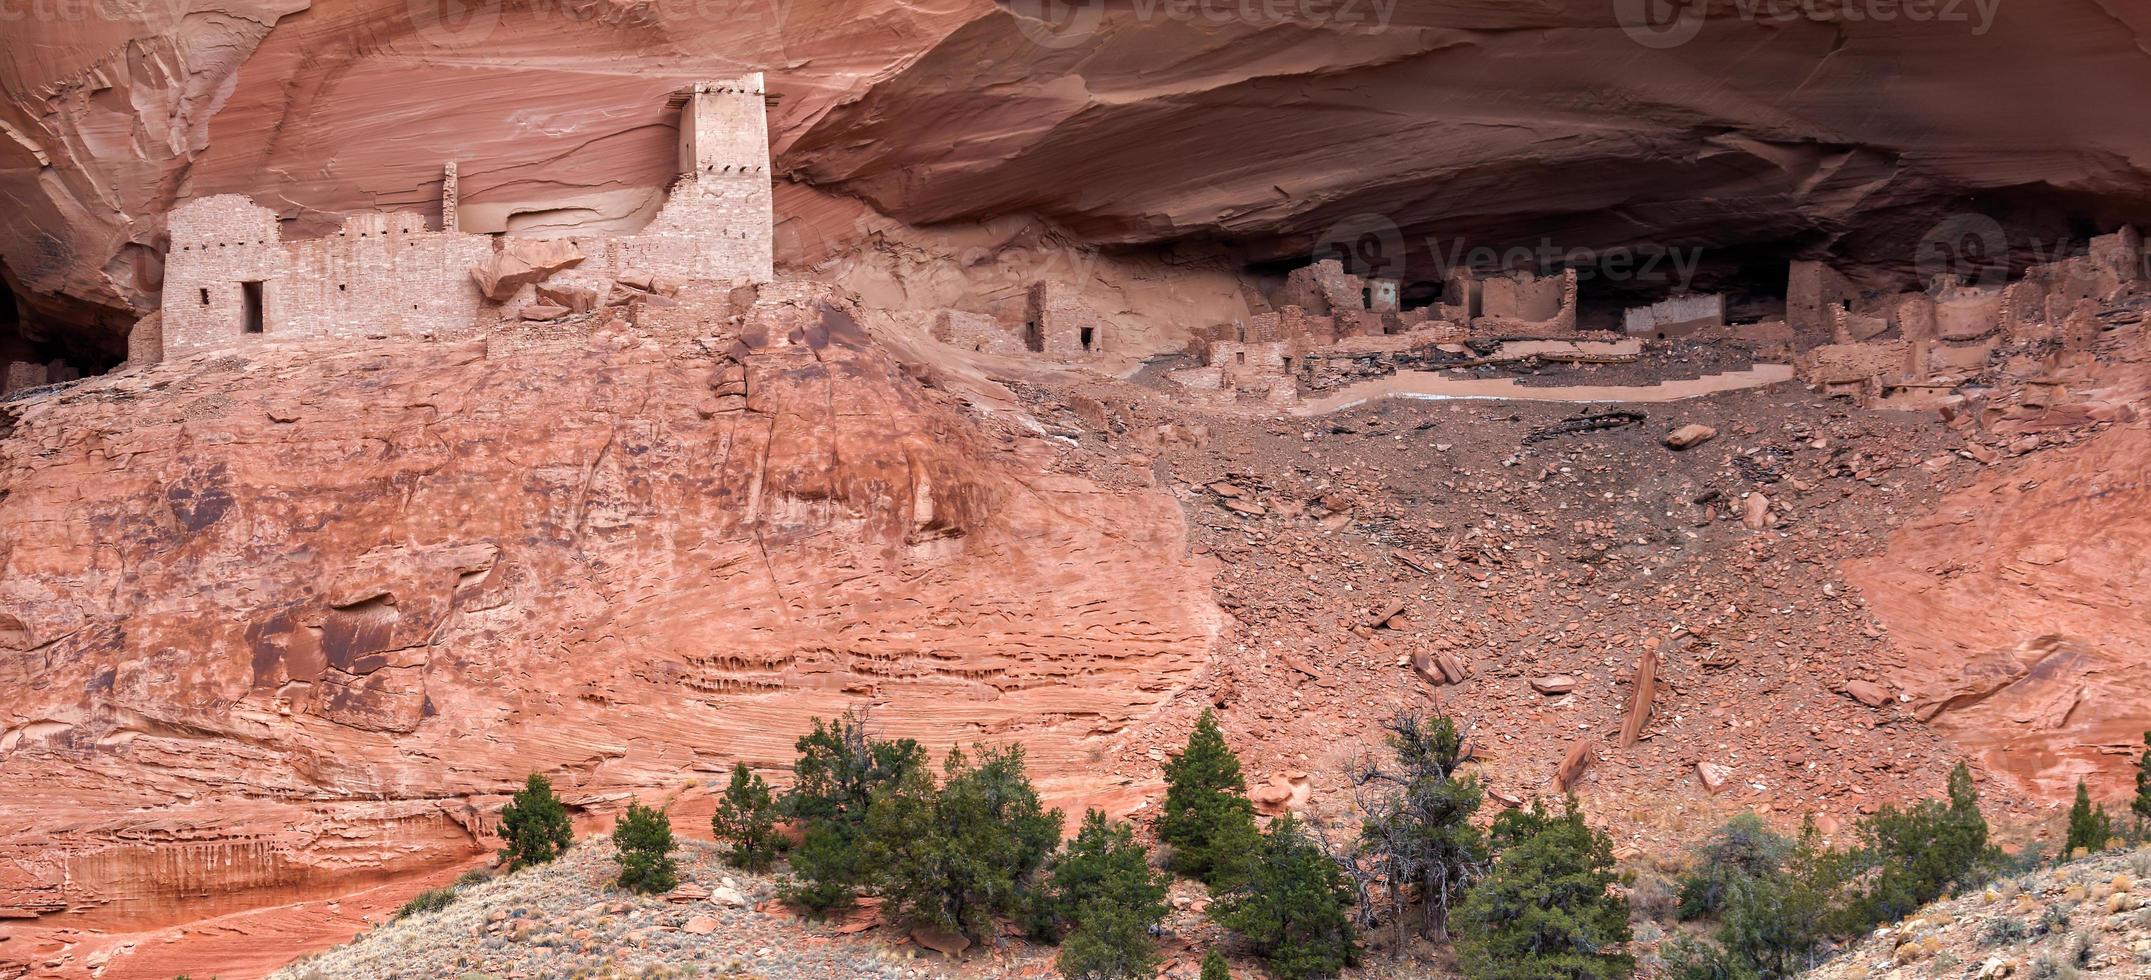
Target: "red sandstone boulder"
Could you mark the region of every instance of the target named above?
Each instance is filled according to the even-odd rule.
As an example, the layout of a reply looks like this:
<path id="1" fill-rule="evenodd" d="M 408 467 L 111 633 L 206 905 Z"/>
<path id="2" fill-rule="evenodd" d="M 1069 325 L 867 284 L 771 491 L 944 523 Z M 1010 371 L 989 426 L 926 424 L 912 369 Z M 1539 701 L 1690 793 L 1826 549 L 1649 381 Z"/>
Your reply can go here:
<path id="1" fill-rule="evenodd" d="M 1577 685 L 1575 678 L 1564 674 L 1557 674 L 1530 678 L 1530 684 L 1539 693 L 1549 695 L 1558 695 L 1572 692 Z"/>
<path id="2" fill-rule="evenodd" d="M 1714 438 L 1719 432 L 1713 427 L 1700 424 L 1687 424 L 1674 429 L 1663 438 L 1664 445 L 1675 450 L 1683 450 Z"/>
<path id="3" fill-rule="evenodd" d="M 1880 707 L 1892 701 L 1889 691 L 1880 685 L 1870 681 L 1856 679 L 1845 683 L 1844 692 L 1855 700 L 1870 707 Z"/>
<path id="4" fill-rule="evenodd" d="M 560 270 L 574 266 L 584 260 L 583 252 L 570 240 L 505 239 L 491 257 L 472 268 L 471 274 L 484 296 L 496 302 L 506 302 L 523 286 L 538 283 Z"/>

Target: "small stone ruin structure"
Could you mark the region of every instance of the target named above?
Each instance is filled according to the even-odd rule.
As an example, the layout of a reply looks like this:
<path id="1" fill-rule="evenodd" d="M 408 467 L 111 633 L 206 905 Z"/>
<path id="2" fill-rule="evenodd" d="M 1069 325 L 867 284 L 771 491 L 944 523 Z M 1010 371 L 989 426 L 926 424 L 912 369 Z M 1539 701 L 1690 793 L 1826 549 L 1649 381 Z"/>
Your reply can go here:
<path id="1" fill-rule="evenodd" d="M 1105 351 L 1107 342 L 1107 320 L 1083 303 L 1074 285 L 1041 279 L 1031 285 L 1027 300 L 1024 339 L 1027 349 L 1065 359 Z"/>
<path id="2" fill-rule="evenodd" d="M 1250 401 L 1273 407 L 1293 404 L 1310 354 L 1353 345 L 1444 344 L 1474 339 L 1561 338 L 1576 336 L 1577 276 L 1573 269 L 1544 277 L 1524 270 L 1483 274 L 1460 269 L 1448 278 L 1441 302 L 1415 309 L 1403 308 L 1398 279 L 1354 276 L 1336 259 L 1323 259 L 1290 272 L 1279 295 L 1281 308 L 1195 331 L 1189 350 L 1202 364 L 1168 375 L 1197 401 L 1220 404 Z"/>
<path id="3" fill-rule="evenodd" d="M 2104 328 L 2097 315 L 2102 306 L 2147 280 L 2143 242 L 2134 228 L 2126 228 L 2091 239 L 2087 254 L 2029 267 L 2022 278 L 2003 286 L 1963 284 L 1948 276 L 1937 277 L 1925 290 L 1877 298 L 1859 297 L 1839 274 L 1816 263 L 1794 263 L 1788 281 L 1788 315 L 1805 334 L 1811 301 L 1819 299 L 1830 342 L 1805 349 L 1795 362 L 1801 378 L 1823 390 L 1887 407 L 1922 408 L 1947 395 L 1965 375 L 1978 370 L 2000 344 L 2055 343 L 2061 359 L 2086 356 Z"/>
<path id="4" fill-rule="evenodd" d="M 536 320 L 589 308 L 610 291 L 672 280 L 765 281 L 773 279 L 772 197 L 763 82 L 759 73 L 728 81 L 699 83 L 674 97 L 679 110 L 678 177 L 652 223 L 632 235 L 536 240 L 461 233 L 459 176 L 453 161 L 445 167 L 438 228 L 417 212 L 349 215 L 334 236 L 284 241 L 276 213 L 236 194 L 194 199 L 170 213 L 162 314 L 145 319 L 131 345 L 139 362 L 270 338 L 432 336 L 484 328 L 520 305 Z"/>
<path id="5" fill-rule="evenodd" d="M 1688 336 L 1726 325 L 1724 296 L 1716 294 L 1688 294 L 1673 296 L 1651 304 L 1627 309 L 1624 314 L 1623 330 L 1628 335 L 1660 339 Z"/>

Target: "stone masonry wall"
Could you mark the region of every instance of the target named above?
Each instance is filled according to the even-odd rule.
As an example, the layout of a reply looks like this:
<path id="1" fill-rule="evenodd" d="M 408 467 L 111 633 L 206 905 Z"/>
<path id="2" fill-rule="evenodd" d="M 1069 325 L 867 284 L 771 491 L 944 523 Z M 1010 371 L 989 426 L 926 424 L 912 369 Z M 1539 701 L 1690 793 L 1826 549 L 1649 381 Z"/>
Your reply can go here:
<path id="1" fill-rule="evenodd" d="M 1288 274 L 1280 306 L 1297 306 L 1313 315 L 1360 311 L 1366 309 L 1366 283 L 1361 277 L 1347 273 L 1338 259 L 1324 259 L 1310 265 L 1294 269 Z"/>
<path id="2" fill-rule="evenodd" d="M 1074 287 L 1063 283 L 1041 280 L 1033 284 L 1028 295 L 1026 331 L 1026 343 L 1029 349 L 1061 357 L 1072 357 L 1104 350 L 1107 342 L 1105 319 L 1084 304 Z"/>
<path id="3" fill-rule="evenodd" d="M 1714 294 L 1693 294 L 1684 296 L 1674 296 L 1646 306 L 1630 308 L 1624 313 L 1624 332 L 1635 335 L 1678 336 L 1725 325 L 1725 308 L 1723 295 Z"/>
<path id="4" fill-rule="evenodd" d="M 1003 355 L 1021 355 L 1026 349 L 1020 337 L 992 317 L 982 314 L 953 310 L 942 310 L 936 315 L 932 328 L 932 334 L 937 340 L 963 349 Z"/>
<path id="5" fill-rule="evenodd" d="M 430 230 L 424 217 L 411 212 L 350 215 L 335 236 L 284 242 L 276 213 L 234 194 L 190 201 L 171 212 L 161 321 L 163 354 L 174 356 L 245 342 L 256 328 L 263 337 L 349 337 L 451 334 L 480 328 L 497 319 L 502 308 L 482 297 L 470 273 L 497 248 L 492 236 Z M 728 82 L 699 84 L 682 96 L 681 177 L 653 222 L 631 236 L 575 240 L 586 258 L 572 274 L 585 279 L 629 274 L 685 280 L 769 280 L 773 278 L 772 200 L 762 78 L 758 73 Z M 452 202 L 443 201 L 444 224 L 455 214 Z"/>

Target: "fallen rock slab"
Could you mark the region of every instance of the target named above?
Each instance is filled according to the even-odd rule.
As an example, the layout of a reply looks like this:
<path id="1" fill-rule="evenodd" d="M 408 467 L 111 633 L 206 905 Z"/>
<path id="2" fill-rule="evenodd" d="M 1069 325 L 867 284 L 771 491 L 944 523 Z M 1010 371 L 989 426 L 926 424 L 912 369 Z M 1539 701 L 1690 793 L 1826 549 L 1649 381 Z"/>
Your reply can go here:
<path id="1" fill-rule="evenodd" d="M 922 926 L 913 929 L 909 936 L 913 941 L 922 947 L 936 951 L 949 958 L 955 958 L 966 950 L 973 943 L 968 938 L 960 934 L 940 929 Z"/>
<path id="2" fill-rule="evenodd" d="M 506 302 L 522 287 L 542 281 L 561 270 L 580 263 L 586 258 L 574 242 L 562 240 L 506 239 L 498 250 L 471 270 L 472 277 L 486 297 L 496 302 Z"/>
<path id="3" fill-rule="evenodd" d="M 1691 423 L 1678 427 L 1663 438 L 1663 444 L 1674 450 L 1683 450 L 1710 440 L 1718 434 L 1718 430 L 1711 426 Z"/>
<path id="4" fill-rule="evenodd" d="M 1552 695 L 1566 694 L 1574 690 L 1577 685 L 1576 679 L 1570 675 L 1559 674 L 1530 678 L 1530 685 L 1541 694 Z"/>
<path id="5" fill-rule="evenodd" d="M 1890 702 L 1891 697 L 1887 689 L 1876 683 L 1864 680 L 1851 680 L 1844 685 L 1844 693 L 1861 703 L 1870 707 L 1880 707 Z"/>

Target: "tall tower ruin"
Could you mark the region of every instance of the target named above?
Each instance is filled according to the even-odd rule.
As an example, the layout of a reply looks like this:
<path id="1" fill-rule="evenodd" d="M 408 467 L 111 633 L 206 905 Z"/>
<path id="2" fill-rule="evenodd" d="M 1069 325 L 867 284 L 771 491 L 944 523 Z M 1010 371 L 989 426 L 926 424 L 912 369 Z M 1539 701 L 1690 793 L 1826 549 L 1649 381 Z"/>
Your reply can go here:
<path id="1" fill-rule="evenodd" d="M 749 279 L 773 279 L 773 203 L 763 75 L 755 72 L 732 80 L 696 83 L 685 95 L 679 127 L 679 163 L 683 182 L 673 195 L 692 194 L 697 201 L 696 211 L 722 229 L 727 253 L 748 271 Z"/>

